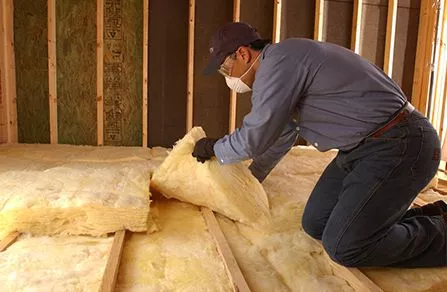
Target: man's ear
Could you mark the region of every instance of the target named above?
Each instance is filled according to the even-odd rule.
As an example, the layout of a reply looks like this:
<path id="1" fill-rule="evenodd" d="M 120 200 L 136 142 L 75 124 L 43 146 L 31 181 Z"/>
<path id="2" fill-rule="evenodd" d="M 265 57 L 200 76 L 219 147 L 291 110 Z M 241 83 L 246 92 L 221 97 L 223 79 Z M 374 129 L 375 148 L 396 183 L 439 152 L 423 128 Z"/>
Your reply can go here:
<path id="1" fill-rule="evenodd" d="M 240 60 L 246 64 L 248 64 L 251 60 L 251 54 L 250 50 L 246 47 L 242 47 L 244 46 L 240 47 L 239 47 L 237 51 L 237 57 L 241 59 Z"/>

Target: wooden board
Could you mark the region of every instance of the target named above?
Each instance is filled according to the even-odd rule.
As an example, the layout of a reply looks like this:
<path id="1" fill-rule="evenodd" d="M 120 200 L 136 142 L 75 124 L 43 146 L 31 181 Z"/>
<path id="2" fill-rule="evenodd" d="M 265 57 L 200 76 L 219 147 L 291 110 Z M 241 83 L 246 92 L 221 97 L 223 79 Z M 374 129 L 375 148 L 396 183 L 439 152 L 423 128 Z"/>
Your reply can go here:
<path id="1" fill-rule="evenodd" d="M 96 11 L 97 18 L 96 23 L 96 35 L 97 39 L 96 60 L 96 90 L 97 128 L 97 146 L 104 146 L 104 0 L 97 0 L 96 2 L 97 6 Z"/>
<path id="2" fill-rule="evenodd" d="M 5 250 L 11 245 L 15 242 L 20 234 L 19 232 L 14 232 L 12 233 L 11 233 L 2 239 L 0 241 L 0 252 L 4 251 Z"/>
<path id="3" fill-rule="evenodd" d="M 149 1 L 149 65 L 149 75 L 148 102 L 149 106 L 148 111 L 148 133 L 149 131 L 148 143 L 150 147 L 157 146 L 172 147 L 175 142 L 185 135 L 186 128 L 187 98 L 188 54 L 188 1 L 165 0 L 163 1 Z"/>
<path id="4" fill-rule="evenodd" d="M 142 145 L 142 86 L 143 28 L 143 0 L 104 0 L 104 141 L 104 145 L 138 146 Z"/>
<path id="5" fill-rule="evenodd" d="M 215 241 L 219 252 L 224 262 L 228 275 L 234 286 L 232 290 L 242 292 L 247 292 L 251 291 L 240 269 L 238 264 L 224 235 L 218 223 L 212 210 L 205 207 L 201 207 L 201 211 L 204 218 L 207 224 L 208 229 Z"/>
<path id="6" fill-rule="evenodd" d="M 223 77 L 217 74 L 206 76 L 201 73 L 208 63 L 209 55 L 209 45 L 211 38 L 219 27 L 224 24 L 232 21 L 233 15 L 233 2 L 225 0 L 216 0 L 212 1 L 206 0 L 196 0 L 195 20 L 194 67 L 194 90 L 193 121 L 194 125 L 203 127 L 208 136 L 219 138 L 228 133 L 229 125 L 229 114 L 230 92 Z"/>
<path id="7" fill-rule="evenodd" d="M 419 7 L 415 5 L 411 7 L 398 7 L 397 14 L 396 37 L 395 42 L 392 79 L 400 86 L 410 101 L 412 100 L 412 90 L 415 64 L 418 32 L 419 16 Z"/>
<path id="8" fill-rule="evenodd" d="M 96 1 L 84 0 L 75 1 L 61 0 L 56 2 L 56 31 L 57 42 L 56 46 L 57 62 L 57 82 L 59 143 L 66 144 L 97 145 L 96 77 L 96 45 L 97 41 L 96 34 Z"/>
<path id="9" fill-rule="evenodd" d="M 335 1 L 325 1 L 324 8 L 323 33 L 323 41 L 329 42 L 337 44 L 346 48 L 350 48 L 351 46 L 352 16 L 353 18 L 353 5 L 352 1 L 343 2 Z"/>
<path id="10" fill-rule="evenodd" d="M 363 11 L 363 0 L 354 0 L 353 9 L 352 27 L 351 38 L 351 50 L 358 54 L 360 53 L 360 36 L 362 23 Z"/>
<path id="11" fill-rule="evenodd" d="M 324 15 L 324 5 L 325 1 L 323 0 L 316 0 L 315 12 L 315 16 L 314 35 L 314 40 L 321 41 L 323 40 L 323 35 Z"/>
<path id="12" fill-rule="evenodd" d="M 427 114 L 428 94 L 428 87 L 430 76 L 431 67 L 432 45 L 435 33 L 434 34 L 435 15 L 436 13 L 431 0 L 422 0 L 421 3 L 418 35 L 417 48 L 412 91 L 412 102 L 417 109 L 423 114 Z"/>
<path id="13" fill-rule="evenodd" d="M 125 230 L 115 232 L 114 239 L 108 260 L 101 284 L 100 292 L 112 292 L 115 290 L 115 286 L 118 274 L 122 253 L 124 246 L 124 242 L 126 234 Z"/>
<path id="14" fill-rule="evenodd" d="M 143 74 L 142 78 L 142 146 L 147 148 L 148 144 L 148 55 L 149 37 L 148 33 L 149 25 L 149 0 L 143 0 L 143 45 L 142 74 Z"/>
<path id="15" fill-rule="evenodd" d="M 48 10 L 47 14 L 48 24 L 48 88 L 49 92 L 48 97 L 49 101 L 49 113 L 50 135 L 50 144 L 58 144 L 58 132 L 57 109 L 57 85 L 56 80 L 57 76 L 56 59 L 56 7 L 55 0 L 48 0 L 47 4 L 48 6 Z"/>
<path id="16" fill-rule="evenodd" d="M 143 2 L 139 0 L 104 0 L 104 145 L 141 146 L 142 128 L 142 75 L 143 41 Z"/>
<path id="17" fill-rule="evenodd" d="M 338 264 L 333 261 L 328 257 L 328 261 L 329 260 L 333 269 L 334 274 L 339 277 L 346 280 L 355 291 L 360 292 L 366 291 L 375 292 L 383 292 L 383 290 L 378 286 L 357 268 L 349 268 L 342 266 Z"/>
<path id="18" fill-rule="evenodd" d="M 194 54 L 195 32 L 195 0 L 189 0 L 188 19 L 188 64 L 187 87 L 187 102 L 186 125 L 186 132 L 190 131 L 193 126 L 193 104 L 194 82 Z"/>
<path id="19" fill-rule="evenodd" d="M 48 41 L 47 18 L 47 0 L 38 0 L 30 2 L 25 0 L 14 0 L 14 42 L 16 73 L 17 111 L 18 133 L 18 141 L 22 143 L 50 143 L 49 112 L 49 89 L 48 84 L 49 80 L 48 71 Z"/>
<path id="20" fill-rule="evenodd" d="M 384 68 L 384 72 L 392 78 L 393 62 L 394 56 L 395 36 L 396 32 L 397 12 L 398 0 L 390 0 L 389 2 L 387 14 L 388 14 L 387 19 L 386 41 L 385 45 Z"/>

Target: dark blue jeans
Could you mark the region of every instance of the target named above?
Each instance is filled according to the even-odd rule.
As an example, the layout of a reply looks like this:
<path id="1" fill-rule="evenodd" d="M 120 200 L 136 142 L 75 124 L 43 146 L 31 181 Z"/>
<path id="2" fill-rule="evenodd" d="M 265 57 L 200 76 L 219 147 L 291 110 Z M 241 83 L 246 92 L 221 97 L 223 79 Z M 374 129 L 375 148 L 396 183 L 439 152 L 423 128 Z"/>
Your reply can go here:
<path id="1" fill-rule="evenodd" d="M 440 156 L 440 143 L 437 133 L 427 119 L 415 110 L 410 116 L 377 138 L 368 137 L 358 146 L 352 150 L 345 152 L 340 151 L 336 157 L 327 167 L 314 189 L 305 208 L 302 221 L 303 228 L 311 236 L 322 241 L 324 248 L 333 260 L 345 266 L 383 266 L 422 267 L 445 266 L 447 254 L 446 246 L 447 224 L 441 216 L 415 216 L 403 219 L 407 210 L 420 191 L 434 176 L 438 168 Z"/>

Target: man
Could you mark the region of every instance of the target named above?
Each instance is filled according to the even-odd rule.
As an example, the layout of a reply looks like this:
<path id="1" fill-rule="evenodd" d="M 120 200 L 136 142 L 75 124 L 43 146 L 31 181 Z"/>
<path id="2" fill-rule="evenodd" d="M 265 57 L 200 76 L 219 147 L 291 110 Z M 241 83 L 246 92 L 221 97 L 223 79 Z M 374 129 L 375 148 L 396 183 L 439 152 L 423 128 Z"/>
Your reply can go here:
<path id="1" fill-rule="evenodd" d="M 217 71 L 224 76 L 229 87 L 239 92 L 253 91 L 251 112 L 245 117 L 241 128 L 218 140 L 206 138 L 197 142 L 193 155 L 202 163 L 215 155 L 222 165 L 252 158 L 251 171 L 261 182 L 294 144 L 299 134 L 320 151 L 339 149 L 338 155 L 326 168 L 309 198 L 302 219 L 302 226 L 309 235 L 322 241 L 324 248 L 333 260 L 345 266 L 380 266 L 425 267 L 446 265 L 447 206 L 443 201 L 407 211 L 420 190 L 430 181 L 436 172 L 439 164 L 440 142 L 436 132 L 426 118 L 411 106 L 400 88 L 381 70 L 350 50 L 332 44 L 303 39 L 288 39 L 274 45 L 263 41 L 254 28 L 242 23 L 230 23 L 220 28 L 211 41 L 211 58 L 205 73 Z"/>

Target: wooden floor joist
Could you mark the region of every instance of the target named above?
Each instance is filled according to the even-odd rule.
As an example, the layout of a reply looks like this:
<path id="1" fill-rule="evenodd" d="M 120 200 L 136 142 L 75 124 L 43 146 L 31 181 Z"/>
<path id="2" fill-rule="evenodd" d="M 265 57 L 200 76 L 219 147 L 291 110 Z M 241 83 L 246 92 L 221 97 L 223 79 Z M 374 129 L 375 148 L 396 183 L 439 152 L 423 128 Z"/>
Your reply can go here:
<path id="1" fill-rule="evenodd" d="M 114 292 L 116 283 L 117 280 L 120 263 L 121 258 L 124 246 L 124 242 L 126 233 L 125 229 L 115 232 L 114 239 L 109 257 L 102 281 L 101 286 L 100 292 Z"/>
<path id="2" fill-rule="evenodd" d="M 331 260 L 328 255 L 328 260 L 330 261 L 332 268 L 333 266 L 333 271 L 335 275 L 346 280 L 354 290 L 359 292 L 362 291 L 379 292 L 383 292 L 383 290 L 357 268 L 348 268 L 340 265 Z"/>
<path id="3" fill-rule="evenodd" d="M 11 233 L 1 240 L 0 241 L 0 252 L 1 252 L 5 250 L 11 245 L 15 242 L 20 234 L 19 232 L 13 232 Z"/>
<path id="4" fill-rule="evenodd" d="M 209 232 L 211 233 L 216 243 L 218 250 L 222 257 L 229 277 L 233 284 L 233 288 L 235 292 L 247 292 L 251 291 L 240 269 L 228 243 L 218 223 L 212 210 L 202 206 L 201 211 L 203 216 L 207 224 Z"/>

